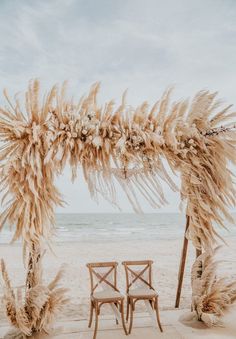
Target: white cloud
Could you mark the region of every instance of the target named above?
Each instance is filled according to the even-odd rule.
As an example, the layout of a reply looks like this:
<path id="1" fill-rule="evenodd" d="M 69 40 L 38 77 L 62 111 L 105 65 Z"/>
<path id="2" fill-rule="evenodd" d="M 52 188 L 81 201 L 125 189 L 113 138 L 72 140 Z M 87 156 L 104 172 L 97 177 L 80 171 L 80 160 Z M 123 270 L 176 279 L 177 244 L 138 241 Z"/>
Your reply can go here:
<path id="1" fill-rule="evenodd" d="M 124 89 L 129 88 L 129 102 L 136 105 L 147 98 L 152 104 L 169 84 L 176 84 L 175 97 L 189 97 L 201 88 L 208 88 L 213 91 L 219 90 L 220 94 L 227 102 L 235 103 L 236 74 L 236 20 L 236 1 L 204 0 L 195 1 L 183 0 L 176 1 L 146 0 L 121 0 L 117 1 L 101 0 L 82 0 L 18 1 L 0 1 L 0 63 L 0 89 L 7 87 L 12 94 L 24 90 L 30 78 L 37 77 L 41 78 L 43 89 L 68 78 L 71 92 L 79 96 L 85 92 L 94 81 L 102 80 L 101 101 L 107 100 L 114 96 L 118 101 Z M 66 211 L 110 211 L 111 207 L 103 202 L 97 207 L 90 201 L 85 184 L 81 181 L 72 187 L 68 182 L 68 170 L 58 184 L 67 197 L 69 204 Z M 178 198 L 168 191 L 171 203 L 167 210 L 177 209 Z"/>

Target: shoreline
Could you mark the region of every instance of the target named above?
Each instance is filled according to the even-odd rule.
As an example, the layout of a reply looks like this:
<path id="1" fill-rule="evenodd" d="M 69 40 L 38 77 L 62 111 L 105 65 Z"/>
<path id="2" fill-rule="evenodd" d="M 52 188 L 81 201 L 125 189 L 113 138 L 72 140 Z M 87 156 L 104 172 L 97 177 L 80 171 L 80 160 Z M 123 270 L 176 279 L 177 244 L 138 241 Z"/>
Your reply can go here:
<path id="1" fill-rule="evenodd" d="M 82 239 L 80 240 L 76 239 L 76 240 L 71 239 L 64 240 L 59 237 L 57 238 L 61 240 L 56 240 L 55 237 L 50 240 L 45 240 L 45 244 L 50 244 L 50 246 L 63 246 L 67 244 L 85 244 L 89 245 L 94 244 L 92 245 L 101 244 L 107 244 L 107 242 L 114 243 L 122 243 L 126 244 L 127 243 L 136 242 L 145 243 L 149 241 L 158 243 L 163 241 L 168 242 L 173 242 L 177 241 L 182 244 L 184 237 L 184 229 L 181 237 L 178 235 L 172 236 L 169 238 L 165 237 L 155 238 L 137 239 L 137 238 L 129 240 L 128 237 L 113 239 L 115 238 L 109 238 L 104 240 L 98 237 L 98 239 L 92 239 L 86 240 Z M 236 233 L 230 233 L 225 234 L 219 234 L 223 238 L 218 237 L 218 243 L 216 243 L 216 246 L 230 246 L 231 242 L 235 240 L 235 246 L 236 244 Z M 15 247 L 22 247 L 21 239 L 12 243 L 10 242 L 0 242 L 0 247 L 6 247 L 10 246 Z M 188 242 L 191 244 L 191 241 Z"/>
<path id="2" fill-rule="evenodd" d="M 66 264 L 66 273 L 62 280 L 62 286 L 70 289 L 68 295 L 71 301 L 59 318 L 64 318 L 69 319 L 75 317 L 86 318 L 88 313 L 90 289 L 90 284 L 88 271 L 86 267 L 86 262 L 107 261 L 117 261 L 120 263 L 124 260 L 152 259 L 154 261 L 153 270 L 154 286 L 157 290 L 160 296 L 160 310 L 167 310 L 174 309 L 175 297 L 178 279 L 178 274 L 179 264 L 182 246 L 182 239 L 168 240 L 137 240 L 109 242 L 67 242 L 53 243 L 52 247 L 54 254 L 48 250 L 43 260 L 43 277 L 46 284 L 52 280 L 62 264 Z M 24 284 L 25 276 L 25 271 L 22 258 L 23 258 L 21 243 L 16 244 L 0 244 L 0 257 L 4 259 L 13 286 L 19 286 Z M 220 264 L 219 273 L 223 275 L 227 275 L 233 279 L 236 279 L 236 251 L 234 250 L 236 245 L 236 236 L 228 239 L 229 247 L 223 246 L 219 259 L 224 259 L 224 265 Z M 195 257 L 195 250 L 190 243 L 187 259 L 180 308 L 190 308 L 191 298 L 190 277 L 191 266 Z M 118 286 L 122 293 L 125 293 L 125 276 L 123 267 L 119 263 L 118 270 Z M 6 320 L 4 313 L 4 307 L 0 303 L 0 323 Z M 3 293 L 2 286 L 0 283 L 0 297 Z M 104 312 L 110 312 L 104 306 Z M 139 310 L 142 311 L 141 305 Z"/>

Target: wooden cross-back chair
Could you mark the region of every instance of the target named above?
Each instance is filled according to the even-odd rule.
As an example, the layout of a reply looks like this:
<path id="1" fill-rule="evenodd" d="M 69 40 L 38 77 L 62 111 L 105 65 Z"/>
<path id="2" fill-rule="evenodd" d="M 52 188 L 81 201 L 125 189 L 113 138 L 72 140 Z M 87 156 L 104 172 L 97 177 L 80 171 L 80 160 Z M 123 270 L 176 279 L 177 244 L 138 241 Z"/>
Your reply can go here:
<path id="1" fill-rule="evenodd" d="M 126 283 L 127 303 L 127 307 L 126 320 L 129 321 L 129 312 L 130 314 L 130 320 L 129 329 L 128 333 L 130 334 L 132 329 L 133 321 L 133 314 L 135 309 L 135 305 L 137 301 L 141 300 L 149 302 L 152 308 L 156 313 L 157 322 L 161 332 L 163 332 L 162 326 L 160 320 L 158 302 L 158 294 L 155 290 L 152 284 L 152 268 L 153 260 L 144 260 L 142 261 L 124 261 L 122 264 L 124 265 L 126 276 Z"/>
<path id="2" fill-rule="evenodd" d="M 95 310 L 95 326 L 93 339 L 95 339 L 97 334 L 98 324 L 98 317 L 100 314 L 101 305 L 106 304 L 113 304 L 120 313 L 122 323 L 126 336 L 127 334 L 124 317 L 124 296 L 122 295 L 117 287 L 117 270 L 118 262 L 101 262 L 99 263 L 88 263 L 87 266 L 89 270 L 90 276 L 91 288 L 90 311 L 89 327 L 91 327 L 93 318 L 93 314 Z M 118 321 L 116 318 L 116 322 L 118 325 Z"/>

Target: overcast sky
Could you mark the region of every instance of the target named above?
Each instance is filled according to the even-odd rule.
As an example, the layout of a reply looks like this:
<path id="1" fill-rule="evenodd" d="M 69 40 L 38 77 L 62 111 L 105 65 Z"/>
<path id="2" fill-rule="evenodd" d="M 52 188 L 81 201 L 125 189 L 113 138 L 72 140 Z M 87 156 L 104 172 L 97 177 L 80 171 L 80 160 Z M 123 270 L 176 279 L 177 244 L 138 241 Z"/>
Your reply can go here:
<path id="1" fill-rule="evenodd" d="M 0 0 L 0 89 L 7 88 L 11 94 L 25 90 L 29 79 L 36 77 L 41 79 L 43 89 L 66 79 L 69 81 L 69 91 L 78 97 L 87 91 L 92 83 L 99 80 L 102 84 L 100 99 L 101 103 L 113 97 L 118 103 L 124 89 L 129 88 L 128 103 L 135 105 L 146 99 L 153 103 L 168 85 L 175 84 L 174 98 L 191 97 L 198 90 L 207 88 L 213 91 L 219 91 L 219 96 L 229 103 L 235 104 L 236 96 L 236 1 L 232 0 L 162 0 L 98 0 L 42 0 L 38 1 L 28 0 Z M 74 184 L 70 184 L 70 170 L 66 169 L 64 175 L 56 181 L 68 204 L 64 210 L 58 208 L 57 212 L 115 212 L 114 208 L 101 199 L 99 205 L 92 201 L 81 176 Z M 164 184 L 163 186 L 170 204 L 161 210 L 167 212 L 178 211 L 179 195 L 171 193 Z M 123 211 L 133 211 L 119 190 Z M 155 212 L 149 207 L 144 205 L 145 212 Z"/>

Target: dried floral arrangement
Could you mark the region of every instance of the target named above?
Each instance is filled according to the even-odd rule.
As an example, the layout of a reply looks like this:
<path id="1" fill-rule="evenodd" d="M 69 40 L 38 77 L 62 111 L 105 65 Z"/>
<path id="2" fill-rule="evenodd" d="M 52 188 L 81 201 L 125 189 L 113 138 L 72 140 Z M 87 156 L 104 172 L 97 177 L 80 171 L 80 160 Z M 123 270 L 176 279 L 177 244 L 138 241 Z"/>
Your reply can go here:
<path id="1" fill-rule="evenodd" d="M 59 271 L 53 280 L 46 286 L 42 284 L 42 274 L 41 263 L 42 257 L 40 254 L 40 248 L 32 248 L 32 253 L 37 252 L 37 256 L 33 255 L 31 257 L 31 261 L 28 267 L 26 286 L 25 288 L 19 287 L 15 289 L 12 286 L 6 269 L 5 262 L 1 259 L 1 269 L 2 275 L 5 285 L 4 297 L 3 300 L 5 304 L 7 317 L 15 328 L 11 333 L 11 338 L 25 338 L 30 336 L 36 332 L 40 332 L 49 333 L 53 322 L 56 316 L 68 302 L 69 300 L 66 296 L 67 289 L 60 287 L 60 281 L 64 272 L 63 268 Z M 33 241 L 31 245 L 35 247 Z"/>
<path id="2" fill-rule="evenodd" d="M 160 180 L 164 180 L 174 190 L 178 190 L 163 164 L 163 160 L 167 161 L 172 171 L 181 175 L 181 200 L 186 202 L 187 209 L 186 213 L 190 219 L 187 235 L 196 248 L 211 251 L 219 238 L 214 223 L 224 227 L 224 219 L 233 220 L 227 208 L 235 204 L 235 188 L 233 184 L 233 176 L 228 167 L 228 161 L 236 163 L 236 130 L 233 120 L 236 114 L 230 111 L 231 105 L 221 109 L 221 104 L 216 98 L 216 93 L 201 91 L 189 102 L 184 100 L 174 103 L 170 102 L 171 90 L 167 90 L 156 104 L 151 109 L 146 101 L 136 108 L 127 105 L 125 93 L 120 104 L 116 109 L 113 100 L 102 106 L 97 103 L 98 84 L 93 85 L 88 95 L 75 102 L 65 97 L 65 85 L 60 89 L 55 85 L 42 100 L 40 97 L 39 82 L 35 80 L 29 83 L 23 107 L 17 97 L 13 102 L 4 92 L 7 102 L 6 107 L 0 109 L 0 161 L 1 189 L 4 193 L 2 201 L 6 206 L 0 217 L 0 230 L 6 222 L 16 227 L 13 241 L 21 237 L 29 254 L 25 298 L 25 304 L 30 290 L 42 285 L 41 266 L 41 240 L 49 239 L 53 230 L 55 206 L 63 204 L 62 198 L 54 183 L 54 177 L 62 172 L 68 161 L 71 167 L 73 181 L 76 176 L 77 168 L 82 166 L 84 178 L 93 197 L 98 198 L 99 194 L 112 203 L 118 205 L 115 184 L 119 184 L 125 192 L 135 211 L 139 212 L 141 207 L 137 197 L 141 194 L 155 209 L 166 202 Z M 31 332 L 41 329 L 41 312 L 45 304 L 41 304 L 37 312 L 29 310 Z M 5 280 L 7 305 L 16 305 L 3 263 L 1 268 Z M 15 312 L 8 312 L 11 322 L 26 333 L 30 331 L 27 326 L 20 326 L 21 319 L 15 317 Z M 50 319 L 55 309 L 46 307 L 45 319 Z M 59 297 L 58 304 L 64 303 L 64 297 Z M 37 300 L 37 292 L 33 297 Z"/>
<path id="3" fill-rule="evenodd" d="M 211 327 L 220 323 L 220 317 L 224 315 L 225 312 L 233 306 L 236 301 L 236 281 L 231 282 L 228 278 L 225 277 L 217 278 L 217 268 L 220 262 L 215 260 L 214 256 L 220 247 L 217 247 L 213 253 L 205 252 L 197 258 L 192 267 L 191 281 L 192 283 L 192 307 L 195 312 L 199 320 L 203 321 L 207 326 Z"/>

